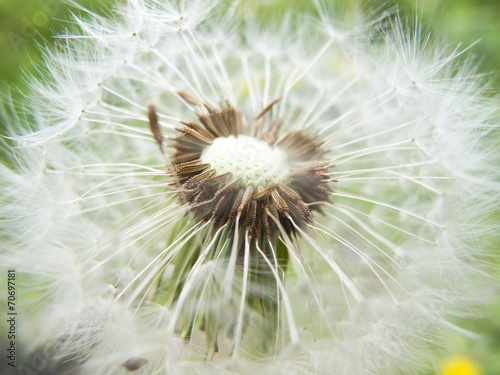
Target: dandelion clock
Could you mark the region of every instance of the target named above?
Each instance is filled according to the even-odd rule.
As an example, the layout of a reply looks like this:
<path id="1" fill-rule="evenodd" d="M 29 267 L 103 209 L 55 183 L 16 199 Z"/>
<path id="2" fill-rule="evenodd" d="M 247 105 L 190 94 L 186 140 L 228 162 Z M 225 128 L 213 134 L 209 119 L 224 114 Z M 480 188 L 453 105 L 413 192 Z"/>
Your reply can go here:
<path id="1" fill-rule="evenodd" d="M 30 81 L 31 90 L 23 107 L 5 106 L 4 163 L 1 168 L 2 265 L 16 271 L 19 367 L 42 374 L 412 374 L 430 364 L 432 349 L 446 330 L 463 331 L 458 320 L 474 313 L 485 300 L 482 241 L 493 229 L 487 219 L 498 198 L 498 172 L 493 165 L 495 102 L 487 97 L 483 82 L 459 51 L 433 44 L 416 29 L 406 29 L 394 14 L 368 15 L 318 2 L 308 15 L 286 10 L 266 15 L 253 11 L 246 1 L 130 1 L 105 18 L 82 8 L 71 29 L 46 51 L 42 79 Z"/>

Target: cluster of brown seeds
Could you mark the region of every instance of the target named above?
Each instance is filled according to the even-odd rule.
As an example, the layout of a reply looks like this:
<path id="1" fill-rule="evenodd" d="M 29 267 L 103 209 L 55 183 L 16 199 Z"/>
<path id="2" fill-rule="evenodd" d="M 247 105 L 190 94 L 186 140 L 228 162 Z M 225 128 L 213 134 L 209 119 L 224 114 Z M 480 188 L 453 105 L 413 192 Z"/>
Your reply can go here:
<path id="1" fill-rule="evenodd" d="M 255 118 L 249 127 L 244 124 L 241 111 L 227 104 L 222 106 L 220 110 L 204 105 L 208 113 L 202 114 L 196 113 L 199 122 L 182 122 L 183 127 L 176 128 L 178 135 L 170 139 L 174 150 L 171 156 L 171 174 L 175 179 L 174 183 L 178 188 L 179 204 L 189 203 L 190 211 L 204 222 L 213 222 L 216 227 L 238 222 L 239 228 L 245 228 L 253 238 L 263 235 L 273 237 L 281 231 L 291 234 L 296 232 L 296 228 L 312 221 L 311 210 L 321 211 L 321 204 L 328 201 L 331 192 L 327 168 L 323 160 L 324 151 L 321 147 L 321 143 L 299 131 L 291 131 L 275 140 L 281 123 L 265 123 L 264 115 L 275 104 L 277 100 L 269 105 Z M 279 183 L 273 183 L 268 186 L 250 186 L 242 187 L 240 178 L 231 179 L 231 173 L 218 174 L 208 163 L 203 163 L 201 156 L 204 149 L 213 143 L 214 138 L 247 135 L 267 142 L 270 147 L 278 147 L 286 153 L 290 167 L 289 186 Z M 154 107 L 149 106 L 149 121 L 154 138 L 161 147 L 163 139 Z"/>

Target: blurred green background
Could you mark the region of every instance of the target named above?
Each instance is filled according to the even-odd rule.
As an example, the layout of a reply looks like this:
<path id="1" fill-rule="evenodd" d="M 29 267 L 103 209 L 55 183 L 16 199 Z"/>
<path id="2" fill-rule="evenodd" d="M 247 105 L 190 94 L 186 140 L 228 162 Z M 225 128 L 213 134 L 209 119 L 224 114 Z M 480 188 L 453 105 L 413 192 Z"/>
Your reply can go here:
<path id="1" fill-rule="evenodd" d="M 444 36 L 451 45 L 455 46 L 461 43 L 463 47 L 468 46 L 479 40 L 470 50 L 477 57 L 480 70 L 489 73 L 499 69 L 500 65 L 500 0 L 391 0 L 387 1 L 361 0 L 339 0 L 345 3 L 360 3 L 367 7 L 373 8 L 382 5 L 391 9 L 399 8 L 401 12 L 411 20 L 415 20 L 415 14 L 424 26 L 424 30 L 429 31 L 440 37 Z M 32 61 L 39 61 L 40 54 L 37 44 L 52 43 L 52 36 L 61 32 L 68 21 L 71 22 L 71 13 L 76 11 L 75 7 L 69 5 L 62 0 L 0 0 L 0 81 L 5 83 L 23 87 L 22 71 L 35 72 Z M 125 0 L 77 0 L 77 2 L 99 13 L 105 13 L 116 3 Z M 244 0 L 252 3 L 263 4 L 283 5 L 292 3 L 298 10 L 310 8 L 311 0 Z M 494 79 L 497 92 L 500 85 L 500 74 L 495 74 Z"/>
<path id="2" fill-rule="evenodd" d="M 492 81 L 492 94 L 500 94 L 500 74 L 494 71 L 500 71 L 500 0 L 393 0 L 389 1 L 357 0 L 339 0 L 347 3 L 359 3 L 368 8 L 376 8 L 381 5 L 394 9 L 400 9 L 401 13 L 413 24 L 417 18 L 423 25 L 425 34 L 429 31 L 439 39 L 444 38 L 453 48 L 459 44 L 464 48 L 476 42 L 470 49 L 470 53 L 476 57 L 480 72 L 488 74 Z M 24 79 L 26 73 L 37 75 L 37 66 L 32 62 L 40 62 L 39 45 L 49 44 L 53 43 L 53 36 L 63 31 L 65 26 L 71 21 L 71 12 L 77 12 L 76 8 L 60 0 L 0 0 L 0 91 L 5 93 L 8 87 L 14 87 L 27 92 L 27 84 Z M 457 375 L 500 375 L 500 299 L 487 308 L 487 319 L 463 321 L 462 326 L 469 330 L 480 334 L 479 339 L 471 339 L 459 334 L 450 334 L 445 346 L 439 353 L 442 361 L 434 365 L 434 370 L 424 374 Z M 259 9 L 268 7 L 271 2 L 273 7 L 290 5 L 301 11 L 310 8 L 311 0 L 246 0 Z M 98 13 L 106 13 L 118 0 L 76 0 L 81 4 Z M 493 293 L 499 295 L 499 283 L 492 282 Z M 500 277 L 498 262 L 493 262 L 494 273 Z M 495 250 L 498 245 L 493 238 L 490 246 Z"/>

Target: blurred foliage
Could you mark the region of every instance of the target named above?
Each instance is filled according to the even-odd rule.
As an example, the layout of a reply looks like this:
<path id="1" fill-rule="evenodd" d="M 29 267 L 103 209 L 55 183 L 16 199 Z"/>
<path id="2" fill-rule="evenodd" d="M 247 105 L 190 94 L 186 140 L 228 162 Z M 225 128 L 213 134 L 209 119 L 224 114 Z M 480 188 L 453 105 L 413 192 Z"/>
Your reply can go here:
<path id="1" fill-rule="evenodd" d="M 480 71 L 494 74 L 495 88 L 498 93 L 500 86 L 500 38 L 500 0 L 450 0 L 418 1 L 419 5 L 413 0 L 403 0 L 401 6 L 403 13 L 410 12 L 414 14 L 419 14 L 424 26 L 440 37 L 444 36 L 452 47 L 461 44 L 461 48 L 465 48 L 473 44 L 471 51 L 478 60 Z"/>
<path id="2" fill-rule="evenodd" d="M 12 85 L 22 91 L 27 86 L 24 81 L 25 73 L 36 74 L 36 63 L 40 63 L 40 46 L 53 43 L 54 37 L 63 32 L 65 27 L 73 22 L 72 13 L 79 12 L 76 8 L 63 0 L 0 0 L 0 56 L 0 80 L 3 84 L 1 90 L 5 90 L 5 85 Z M 78 3 L 92 11 L 104 15 L 118 1 L 114 0 L 77 0 Z"/>
<path id="3" fill-rule="evenodd" d="M 500 92 L 500 74 L 494 72 L 500 69 L 500 0 L 392 0 L 388 1 L 358 0 L 342 0 L 346 6 L 361 6 L 368 9 L 376 9 L 382 5 L 400 9 L 410 24 L 422 23 L 424 33 L 430 32 L 440 37 L 444 36 L 452 49 L 461 43 L 460 50 L 471 46 L 469 52 L 477 57 L 480 72 L 492 73 L 493 87 L 496 93 Z M 72 12 L 80 12 L 63 0 L 0 0 L 0 83 L 0 90 L 4 92 L 8 86 L 15 87 L 22 91 L 27 91 L 27 84 L 23 79 L 26 73 L 37 75 L 36 63 L 40 61 L 39 45 L 52 44 L 56 34 L 63 32 L 65 27 L 72 22 Z M 479 320 L 469 320 L 463 324 L 472 332 L 476 332 L 480 335 L 479 339 L 472 339 L 460 334 L 451 334 L 442 353 L 443 363 L 435 363 L 435 368 L 427 374 L 445 374 L 442 364 L 454 358 L 468 358 L 478 365 L 480 375 L 500 375 L 500 300 L 488 308 L 488 318 Z M 270 14 L 286 5 L 291 6 L 298 12 L 310 10 L 312 1 L 302 0 L 245 0 L 246 4 L 252 8 Z M 77 0 L 78 3 L 100 14 L 107 13 L 117 0 Z M 498 284 L 492 281 L 492 294 L 499 295 Z M 500 276 L 498 261 L 492 264 L 496 269 L 496 275 Z M 491 246 L 495 250 L 495 242 Z M 327 2 L 332 0 L 321 0 Z"/>
<path id="4" fill-rule="evenodd" d="M 432 1 L 416 0 L 392 0 L 386 1 L 360 0 L 340 0 L 347 6 L 360 5 L 369 8 L 389 5 L 407 15 L 410 21 L 417 19 L 424 24 L 424 31 L 434 31 L 436 35 L 445 36 L 452 47 L 462 43 L 461 48 L 472 45 L 471 52 L 478 57 L 480 72 L 493 72 L 500 67 L 500 0 L 436 0 Z M 72 22 L 72 13 L 77 9 L 63 0 L 0 0 L 0 50 L 2 58 L 0 60 L 0 81 L 9 84 L 13 84 L 21 89 L 25 86 L 22 71 L 36 73 L 36 67 L 31 63 L 40 59 L 39 45 L 53 42 L 53 36 L 61 32 L 67 24 Z M 311 7 L 312 1 L 306 0 L 244 0 L 251 5 L 274 10 L 291 5 L 299 12 Z M 75 0 L 80 4 L 98 13 L 105 13 L 115 4 L 117 0 Z M 500 75 L 496 73 L 494 86 L 500 88 Z M 270 9 L 268 4 L 272 4 Z"/>

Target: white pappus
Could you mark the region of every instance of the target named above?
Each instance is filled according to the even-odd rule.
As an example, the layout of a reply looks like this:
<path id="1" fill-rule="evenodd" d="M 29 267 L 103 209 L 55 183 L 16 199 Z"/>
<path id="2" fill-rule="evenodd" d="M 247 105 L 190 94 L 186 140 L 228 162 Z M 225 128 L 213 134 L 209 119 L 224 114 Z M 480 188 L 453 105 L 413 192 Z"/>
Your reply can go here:
<path id="1" fill-rule="evenodd" d="M 495 230 L 490 218 L 498 197 L 498 171 L 494 164 L 497 127 L 492 120 L 498 103 L 488 97 L 484 80 L 460 51 L 430 41 L 417 30 L 406 30 L 397 15 L 373 16 L 316 1 L 314 12 L 300 15 L 286 9 L 271 15 L 258 14 L 247 1 L 130 0 L 107 18 L 82 9 L 83 16 L 45 53 L 43 78 L 32 81 L 25 111 L 7 109 L 3 116 L 8 124 L 1 172 L 2 263 L 15 268 L 21 277 L 23 329 L 20 333 L 26 354 L 45 353 L 39 373 L 146 374 L 240 373 L 285 374 L 414 374 L 431 363 L 431 347 L 439 344 L 443 330 L 461 330 L 456 321 L 473 313 L 489 298 L 481 288 L 489 265 L 483 263 L 483 240 Z"/>

